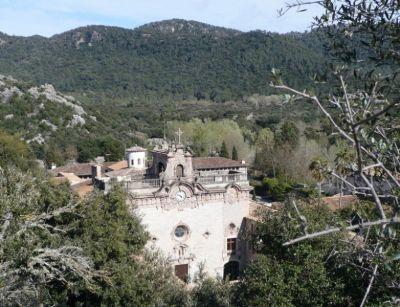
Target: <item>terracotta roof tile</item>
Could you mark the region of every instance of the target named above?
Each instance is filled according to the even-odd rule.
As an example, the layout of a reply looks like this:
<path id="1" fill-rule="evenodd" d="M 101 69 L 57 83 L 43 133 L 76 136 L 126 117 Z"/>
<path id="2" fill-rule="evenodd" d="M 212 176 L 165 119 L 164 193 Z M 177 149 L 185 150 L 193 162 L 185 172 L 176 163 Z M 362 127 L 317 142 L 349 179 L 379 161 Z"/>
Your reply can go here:
<path id="1" fill-rule="evenodd" d="M 61 172 L 66 173 L 72 173 L 78 176 L 91 176 L 91 164 L 89 163 L 74 163 L 59 167 L 58 167 L 49 171 L 56 176 Z"/>
<path id="2" fill-rule="evenodd" d="M 73 173 L 59 172 L 59 174 L 60 176 L 65 178 L 69 181 L 71 185 L 79 183 L 83 180 L 74 174 Z"/>
<path id="3" fill-rule="evenodd" d="M 128 167 L 128 164 L 126 160 L 121 160 L 123 161 L 114 162 L 111 164 L 106 165 L 106 168 L 113 171 L 116 170 L 118 170 L 123 169 Z"/>
<path id="4" fill-rule="evenodd" d="M 124 176 L 133 175 L 144 174 L 145 172 L 145 170 L 139 170 L 132 168 L 122 168 L 124 169 L 120 169 L 108 172 L 104 174 L 105 176 L 110 177 Z"/>
<path id="5" fill-rule="evenodd" d="M 92 192 L 94 188 L 92 183 L 90 179 L 88 180 L 84 180 L 79 183 L 74 185 L 71 187 L 74 192 L 75 192 L 82 198 L 88 194 L 88 193 Z"/>

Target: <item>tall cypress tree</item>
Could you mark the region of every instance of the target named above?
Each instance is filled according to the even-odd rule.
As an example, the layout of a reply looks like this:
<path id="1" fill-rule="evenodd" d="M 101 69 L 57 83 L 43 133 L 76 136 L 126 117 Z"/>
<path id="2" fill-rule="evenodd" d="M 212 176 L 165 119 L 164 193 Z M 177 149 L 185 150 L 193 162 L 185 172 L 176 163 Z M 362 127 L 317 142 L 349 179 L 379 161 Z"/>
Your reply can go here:
<path id="1" fill-rule="evenodd" d="M 221 146 L 220 152 L 220 156 L 225 158 L 229 158 L 229 155 L 225 141 L 224 140 Z"/>
<path id="2" fill-rule="evenodd" d="M 235 146 L 233 146 L 232 151 L 232 159 L 234 160 L 238 160 L 238 154 L 237 150 Z"/>

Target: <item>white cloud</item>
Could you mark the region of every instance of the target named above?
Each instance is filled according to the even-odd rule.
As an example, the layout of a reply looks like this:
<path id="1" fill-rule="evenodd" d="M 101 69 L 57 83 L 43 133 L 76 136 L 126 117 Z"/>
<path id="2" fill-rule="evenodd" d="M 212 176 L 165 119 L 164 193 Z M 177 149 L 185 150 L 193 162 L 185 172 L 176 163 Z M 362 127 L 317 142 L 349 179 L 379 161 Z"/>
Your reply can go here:
<path id="1" fill-rule="evenodd" d="M 312 17 L 320 11 L 316 8 L 311 6 L 310 11 L 303 13 L 290 12 L 279 19 L 277 11 L 285 5 L 285 0 L 178 0 L 167 1 L 163 0 L 81 0 L 15 0 L 11 1 L 0 0 L 0 31 L 12 34 L 26 35 L 39 34 L 47 36 L 79 26 L 90 24 L 107 24 L 133 27 L 148 22 L 174 18 L 191 19 L 215 25 L 229 27 L 245 31 L 259 29 L 276 32 L 303 31 L 307 29 L 311 23 Z"/>

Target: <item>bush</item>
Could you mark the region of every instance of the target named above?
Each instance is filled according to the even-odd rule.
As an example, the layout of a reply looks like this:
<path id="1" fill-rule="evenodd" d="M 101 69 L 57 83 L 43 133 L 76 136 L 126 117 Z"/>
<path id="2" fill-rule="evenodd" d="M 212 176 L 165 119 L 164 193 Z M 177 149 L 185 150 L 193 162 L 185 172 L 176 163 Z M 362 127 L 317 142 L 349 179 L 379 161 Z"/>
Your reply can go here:
<path id="1" fill-rule="evenodd" d="M 274 201 L 281 201 L 285 199 L 286 194 L 292 191 L 292 183 L 287 180 L 286 178 L 279 177 L 277 178 L 264 178 L 263 183 L 263 185 L 266 191 L 268 196 L 272 197 Z"/>

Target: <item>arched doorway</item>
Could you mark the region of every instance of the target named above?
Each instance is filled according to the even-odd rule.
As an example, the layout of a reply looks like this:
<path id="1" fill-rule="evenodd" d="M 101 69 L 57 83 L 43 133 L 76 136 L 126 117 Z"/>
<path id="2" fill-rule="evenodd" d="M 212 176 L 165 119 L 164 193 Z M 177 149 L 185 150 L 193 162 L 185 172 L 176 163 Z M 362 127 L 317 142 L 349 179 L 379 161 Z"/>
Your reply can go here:
<path id="1" fill-rule="evenodd" d="M 184 177 L 184 170 L 183 166 L 179 164 L 179 165 L 176 166 L 176 170 L 175 171 L 176 177 L 181 178 L 179 177 Z"/>
<path id="2" fill-rule="evenodd" d="M 228 261 L 224 266 L 224 272 L 223 277 L 224 279 L 228 278 L 230 280 L 237 280 L 239 276 L 239 262 L 237 261 Z"/>

